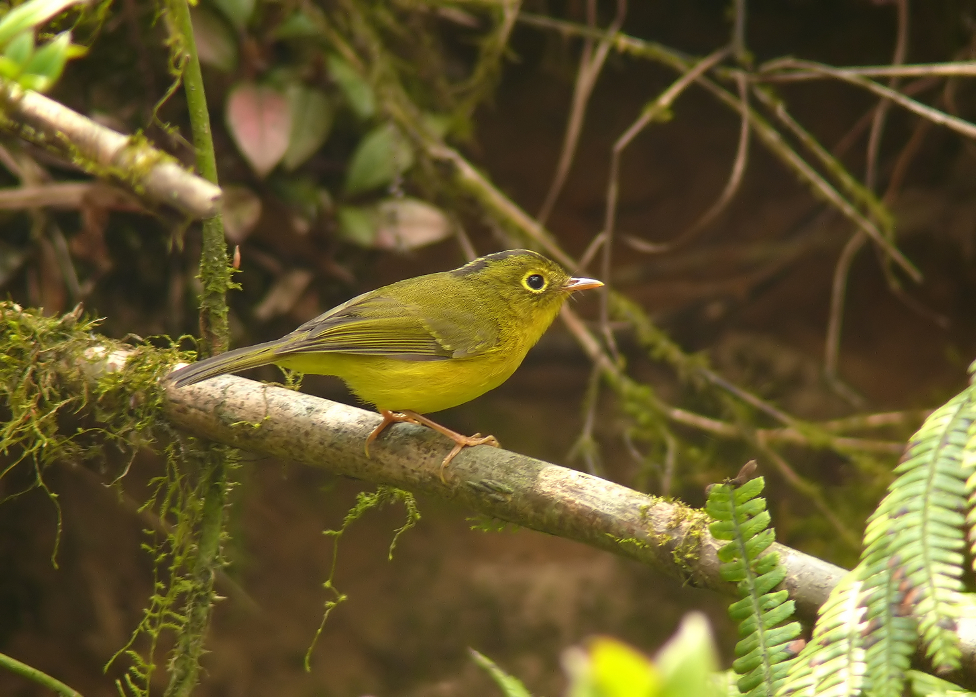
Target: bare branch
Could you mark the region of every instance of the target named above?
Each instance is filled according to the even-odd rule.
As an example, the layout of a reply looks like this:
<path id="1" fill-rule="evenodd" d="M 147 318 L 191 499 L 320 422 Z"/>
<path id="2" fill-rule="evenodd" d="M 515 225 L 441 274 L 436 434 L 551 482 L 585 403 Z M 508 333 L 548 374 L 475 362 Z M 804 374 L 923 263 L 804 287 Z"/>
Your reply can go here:
<path id="1" fill-rule="evenodd" d="M 552 183 L 537 217 L 540 224 L 545 225 L 566 180 L 574 158 L 590 98 L 598 77 L 604 65 L 612 44 L 611 37 L 619 31 L 625 18 L 627 5 L 625 0 L 618 0 L 616 16 L 607 31 L 608 36 L 600 41 L 594 52 L 592 48 L 592 38 L 584 36 L 584 47 L 581 55 L 568 123 L 560 156 Z M 591 26 L 595 23 L 595 0 L 591 0 L 588 6 L 588 19 Z"/>

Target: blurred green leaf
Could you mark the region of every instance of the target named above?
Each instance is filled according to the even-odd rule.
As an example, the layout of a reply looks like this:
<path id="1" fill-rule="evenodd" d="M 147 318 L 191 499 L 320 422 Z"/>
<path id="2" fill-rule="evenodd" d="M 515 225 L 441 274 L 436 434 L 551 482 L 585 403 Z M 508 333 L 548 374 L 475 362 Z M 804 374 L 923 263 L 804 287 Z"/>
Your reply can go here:
<path id="1" fill-rule="evenodd" d="M 304 11 L 298 10 L 293 12 L 275 28 L 274 33 L 275 38 L 281 39 L 314 37 L 320 35 L 320 30 Z"/>
<path id="2" fill-rule="evenodd" d="M 284 155 L 287 148 L 291 129 L 291 115 L 289 103 L 285 96 L 270 86 L 242 83 L 232 89 L 228 97 L 226 112 L 226 118 L 231 134 L 240 150 L 259 177 L 263 177 L 274 168 Z"/>
<path id="3" fill-rule="evenodd" d="M 338 233 L 344 239 L 364 247 L 374 247 L 377 225 L 377 211 L 374 207 L 342 206 L 337 208 Z"/>
<path id="4" fill-rule="evenodd" d="M 205 64 L 226 72 L 233 72 L 237 65 L 238 57 L 238 49 L 236 36 L 228 24 L 220 16 L 204 7 L 196 6 L 190 8 L 192 26 L 200 61 Z"/>
<path id="5" fill-rule="evenodd" d="M 655 658 L 661 681 L 659 697 L 719 697 L 725 693 L 718 688 L 719 683 L 717 677 L 718 661 L 710 626 L 705 616 L 700 613 L 689 613 L 683 620 L 677 632 L 660 651 Z"/>
<path id="6" fill-rule="evenodd" d="M 52 84 L 59 79 L 69 58 L 78 53 L 72 50 L 70 31 L 61 33 L 53 40 L 36 50 L 24 69 L 25 74 L 47 79 Z"/>
<path id="7" fill-rule="evenodd" d="M 14 38 L 7 46 L 3 53 L 4 57 L 12 64 L 18 66 L 22 71 L 34 53 L 34 35 L 32 31 L 25 31 Z"/>
<path id="8" fill-rule="evenodd" d="M 520 681 L 503 670 L 493 661 L 479 652 L 473 649 L 468 649 L 475 663 L 486 671 L 489 675 L 501 689 L 505 697 L 533 697 L 530 693 Z"/>
<path id="9" fill-rule="evenodd" d="M 29 0 L 6 13 L 0 20 L 0 47 L 4 47 L 23 31 L 28 30 L 33 30 L 50 19 L 60 14 L 72 6 L 86 4 L 88 0 Z"/>
<path id="10" fill-rule="evenodd" d="M 427 112 L 422 115 L 422 120 L 427 129 L 439 138 L 444 138 L 450 129 L 451 125 L 451 117 L 447 115 L 431 113 Z"/>
<path id="11" fill-rule="evenodd" d="M 357 117 L 364 120 L 372 117 L 375 111 L 375 99 L 371 85 L 358 75 L 355 69 L 344 60 L 333 54 L 328 56 L 327 63 L 329 74 L 339 87 L 350 107 Z"/>
<path id="12" fill-rule="evenodd" d="M 414 161 L 412 149 L 404 136 L 392 124 L 388 123 L 378 127 L 366 135 L 359 144 L 352 157 L 347 173 L 345 187 L 347 194 L 357 194 L 387 185 L 411 167 Z"/>
<path id="13" fill-rule="evenodd" d="M 300 84 L 291 84 L 286 91 L 292 116 L 292 126 L 288 146 L 283 158 L 283 165 L 289 172 L 302 164 L 318 151 L 329 135 L 335 117 L 335 106 L 326 94 L 320 90 L 308 88 Z"/>
<path id="14" fill-rule="evenodd" d="M 244 241 L 254 228 L 260 218 L 262 210 L 262 203 L 260 198 L 249 188 L 237 185 L 223 185 L 222 214 L 226 239 L 232 243 L 239 244 Z"/>
<path id="15" fill-rule="evenodd" d="M 8 59 L 4 56 L 0 56 L 0 77 L 15 80 L 20 74 L 23 66 Z"/>
<path id="16" fill-rule="evenodd" d="M 213 0 L 214 3 L 224 15 L 238 31 L 243 31 L 246 27 L 252 16 L 255 8 L 256 0 Z"/>

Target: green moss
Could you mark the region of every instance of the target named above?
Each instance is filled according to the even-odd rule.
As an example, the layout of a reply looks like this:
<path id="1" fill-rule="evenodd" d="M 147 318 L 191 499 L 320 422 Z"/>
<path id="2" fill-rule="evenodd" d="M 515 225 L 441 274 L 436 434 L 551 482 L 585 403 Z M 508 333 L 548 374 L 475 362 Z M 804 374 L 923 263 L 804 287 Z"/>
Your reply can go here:
<path id="1" fill-rule="evenodd" d="M 310 670 L 311 655 L 329 616 L 336 606 L 346 600 L 348 596 L 338 590 L 334 584 L 338 558 L 339 542 L 344 533 L 350 528 L 352 524 L 368 511 L 375 508 L 380 508 L 398 501 L 402 502 L 406 510 L 406 519 L 403 525 L 395 531 L 388 552 L 390 560 L 401 535 L 416 525 L 421 516 L 415 499 L 412 493 L 390 486 L 381 485 L 372 493 L 362 492 L 357 495 L 357 501 L 347 513 L 340 528 L 336 530 L 327 530 L 322 533 L 334 539 L 333 554 L 329 576 L 322 585 L 330 597 L 325 601 L 323 616 L 305 656 L 305 669 Z"/>
<path id="2" fill-rule="evenodd" d="M 58 533 L 61 525 L 57 496 L 44 482 L 47 469 L 59 462 L 103 462 L 107 444 L 128 457 L 115 479 L 122 479 L 140 448 L 161 449 L 165 459 L 165 473 L 151 481 L 151 495 L 142 508 L 154 510 L 164 524 L 159 531 L 148 531 L 144 546 L 154 563 L 154 590 L 141 622 L 130 640 L 112 660 L 124 655 L 129 659 L 129 668 L 119 685 L 121 691 L 145 696 L 156 667 L 155 650 L 164 631 L 178 638 L 173 654 L 201 651 L 205 627 L 193 624 L 194 617 L 213 600 L 212 573 L 199 562 L 201 556 L 219 556 L 220 530 L 208 531 L 205 524 L 214 508 L 222 508 L 228 487 L 225 473 L 234 471 L 237 451 L 173 432 L 162 416 L 163 392 L 160 381 L 174 363 L 187 357 L 174 347 L 132 346 L 94 335 L 100 320 L 86 317 L 79 308 L 61 317 L 48 317 L 38 311 L 26 311 L 11 302 L 0 302 L 0 408 L 9 412 L 0 429 L 0 456 L 4 457 L 0 478 L 18 468 L 29 468 L 33 475 L 31 488 L 44 488 L 58 513 Z M 137 639 L 148 642 L 145 653 L 133 649 Z M 51 553 L 56 560 L 57 543 Z"/>
<path id="3" fill-rule="evenodd" d="M 685 526 L 685 529 L 672 553 L 673 561 L 688 574 L 692 573 L 698 566 L 702 543 L 710 518 L 701 511 L 679 506 L 669 522 L 669 529 L 678 529 Z"/>
<path id="4" fill-rule="evenodd" d="M 53 464 L 67 460 L 83 463 L 103 460 L 107 442 L 129 456 L 129 463 L 141 445 L 154 441 L 161 424 L 159 379 L 180 356 L 176 349 L 161 350 L 146 346 L 134 348 L 96 338 L 93 332 L 101 321 L 84 315 L 80 308 L 59 317 L 49 317 L 38 311 L 26 311 L 11 302 L 0 302 L 0 407 L 9 413 L 0 427 L 0 455 L 4 457 L 0 478 L 21 466 L 33 469 L 31 488 L 44 488 L 58 513 L 60 534 L 60 514 L 56 494 L 45 485 L 45 471 Z M 106 357 L 119 348 L 133 351 L 122 370 L 97 375 L 98 357 Z M 94 415 L 96 426 L 81 416 Z M 57 559 L 57 541 L 51 559 Z"/>

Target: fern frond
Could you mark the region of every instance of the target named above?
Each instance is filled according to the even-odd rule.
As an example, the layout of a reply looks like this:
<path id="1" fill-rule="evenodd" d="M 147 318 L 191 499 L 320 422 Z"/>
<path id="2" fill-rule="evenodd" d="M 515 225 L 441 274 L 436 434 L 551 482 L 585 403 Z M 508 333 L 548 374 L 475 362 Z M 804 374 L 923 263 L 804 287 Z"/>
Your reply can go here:
<path id="1" fill-rule="evenodd" d="M 871 697 L 902 697 L 905 680 L 918 639 L 918 631 L 915 619 L 909 613 L 911 609 L 905 607 L 906 590 L 900 569 L 893 573 L 883 559 L 874 565 L 863 561 L 856 571 L 864 578 L 865 588 L 862 600 L 867 609 L 866 618 L 868 622 L 864 639 L 866 650 L 867 674 Z"/>
<path id="2" fill-rule="evenodd" d="M 736 647 L 737 658 L 733 663 L 734 670 L 742 676 L 737 683 L 743 695 L 772 695 L 785 676 L 794 653 L 790 646 L 799 634 L 799 623 L 782 624 L 793 616 L 794 604 L 785 590 L 773 591 L 783 580 L 786 573 L 777 554 L 767 551 L 775 537 L 774 531 L 768 528 L 770 517 L 763 498 L 758 498 L 764 487 L 764 478 L 758 477 L 737 488 L 724 484 L 714 486 L 709 494 L 706 510 L 716 520 L 710 526 L 711 534 L 717 539 L 730 541 L 718 551 L 722 576 L 725 580 L 736 583 L 743 598 L 729 608 L 730 616 L 739 623 L 740 640 Z"/>
<path id="3" fill-rule="evenodd" d="M 871 588 L 898 583 L 905 595 L 898 600 L 889 590 L 881 593 L 872 592 L 869 599 L 872 619 L 893 620 L 891 603 L 904 604 L 915 618 L 928 655 L 939 669 L 958 668 L 960 653 L 954 622 L 961 609 L 964 532 L 968 472 L 962 462 L 975 412 L 971 389 L 962 393 L 932 414 L 910 441 L 902 461 L 895 471 L 900 476 L 889 486 L 889 492 L 869 521 L 865 538 L 866 548 L 862 558 L 870 568 L 862 571 L 873 577 Z M 887 564 L 890 579 L 878 574 L 879 564 Z M 889 604 L 888 609 L 880 608 L 882 602 Z"/>
<path id="4" fill-rule="evenodd" d="M 967 508 L 966 527 L 969 534 L 970 546 L 970 561 L 975 572 L 976 570 L 976 420 L 969 426 L 968 440 L 963 457 L 963 469 L 968 475 L 966 486 Z"/>
<path id="5" fill-rule="evenodd" d="M 913 697 L 976 697 L 976 693 L 971 692 L 945 680 L 920 671 L 912 670 L 907 675 L 911 683 Z"/>
<path id="6" fill-rule="evenodd" d="M 865 684 L 866 661 L 862 635 L 866 622 L 866 609 L 859 600 L 864 584 L 858 577 L 856 570 L 845 575 L 834 589 L 821 609 L 811 640 L 792 663 L 788 674 L 782 686 L 775 694 L 779 697 L 854 697 L 861 694 Z"/>

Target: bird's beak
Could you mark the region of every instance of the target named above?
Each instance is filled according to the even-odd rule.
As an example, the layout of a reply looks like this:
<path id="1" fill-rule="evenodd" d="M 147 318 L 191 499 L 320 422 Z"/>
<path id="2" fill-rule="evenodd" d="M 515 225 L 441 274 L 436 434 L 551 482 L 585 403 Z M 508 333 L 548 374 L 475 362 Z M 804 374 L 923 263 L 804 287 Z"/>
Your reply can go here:
<path id="1" fill-rule="evenodd" d="M 571 292 L 602 287 L 604 283 L 598 280 L 587 278 L 571 278 L 568 282 L 565 287 L 567 291 Z"/>

